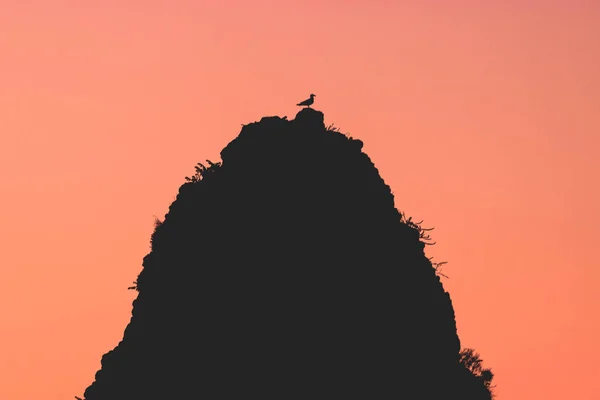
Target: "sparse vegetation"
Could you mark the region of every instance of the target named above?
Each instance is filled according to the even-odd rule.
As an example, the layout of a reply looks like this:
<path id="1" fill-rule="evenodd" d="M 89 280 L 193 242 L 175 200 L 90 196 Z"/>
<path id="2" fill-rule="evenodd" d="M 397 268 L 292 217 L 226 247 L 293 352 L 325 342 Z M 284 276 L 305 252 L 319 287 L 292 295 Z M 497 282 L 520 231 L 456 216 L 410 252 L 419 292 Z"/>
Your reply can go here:
<path id="1" fill-rule="evenodd" d="M 416 222 L 412 220 L 412 217 L 408 217 L 402 212 L 400 212 L 401 216 L 401 222 L 414 229 L 419 232 L 419 239 L 426 245 L 433 245 L 437 242 L 431 242 L 432 238 L 428 232 L 431 232 L 435 228 L 423 228 L 422 226 L 423 220 Z M 433 261 L 433 257 L 430 257 L 429 260 L 437 275 L 449 279 L 449 277 L 441 272 L 442 268 L 441 267 L 447 263 L 446 261 L 436 262 Z"/>
<path id="2" fill-rule="evenodd" d="M 150 243 L 151 241 L 151 245 L 153 245 L 155 240 L 156 233 L 159 228 L 163 223 L 158 217 L 154 216 L 155 220 L 154 221 L 154 230 L 151 236 Z"/>
<path id="3" fill-rule="evenodd" d="M 150 240 L 151 246 L 154 244 L 156 233 L 159 228 L 163 223 L 165 221 L 161 221 L 158 217 L 154 216 L 154 229 Z M 135 290 L 139 292 L 138 283 L 136 279 L 133 283 L 134 284 L 126 289 L 130 290 Z"/>
<path id="4" fill-rule="evenodd" d="M 491 369 L 483 367 L 483 361 L 478 353 L 471 349 L 467 348 L 460 351 L 460 363 L 472 373 L 476 377 L 481 380 L 484 385 L 489 391 L 493 398 L 494 397 L 493 388 L 496 387 L 491 385 L 494 375 L 491 370 Z"/>
<path id="5" fill-rule="evenodd" d="M 331 125 L 326 126 L 326 131 L 335 132 L 343 134 L 345 136 L 350 139 L 353 139 L 349 132 L 341 132 L 340 128 L 339 128 L 333 123 L 329 124 Z"/>
<path id="6" fill-rule="evenodd" d="M 340 129 L 337 127 L 332 123 L 326 127 L 326 130 L 329 131 L 340 132 Z"/>
<path id="7" fill-rule="evenodd" d="M 429 242 L 432 240 L 430 236 L 427 232 L 434 230 L 434 228 L 424 228 L 420 225 L 423 223 L 423 220 L 416 222 L 412 220 L 412 216 L 407 218 L 404 213 L 400 212 L 401 216 L 401 222 L 418 231 L 419 233 L 419 239 L 421 239 L 425 245 L 434 245 L 436 242 Z"/>
<path id="8" fill-rule="evenodd" d="M 449 277 L 441 272 L 442 270 L 442 268 L 440 268 L 448 262 L 444 261 L 440 262 L 435 262 L 433 261 L 433 257 L 429 257 L 431 258 L 428 258 L 432 265 L 437 275 L 445 278 L 449 279 Z"/>
<path id="9" fill-rule="evenodd" d="M 221 166 L 221 162 L 214 163 L 207 159 L 208 167 L 203 164 L 199 162 L 195 167 L 195 174 L 191 177 L 185 177 L 186 181 L 193 183 L 198 182 L 205 178 L 210 174 L 215 172 Z"/>

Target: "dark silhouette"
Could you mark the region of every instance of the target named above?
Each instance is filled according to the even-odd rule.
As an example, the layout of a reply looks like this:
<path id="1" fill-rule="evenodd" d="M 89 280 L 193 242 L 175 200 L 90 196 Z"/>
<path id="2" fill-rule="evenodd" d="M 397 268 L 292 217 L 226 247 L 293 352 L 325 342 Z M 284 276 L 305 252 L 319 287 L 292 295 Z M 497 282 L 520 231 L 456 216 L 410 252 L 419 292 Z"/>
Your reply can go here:
<path id="1" fill-rule="evenodd" d="M 314 102 L 314 97 L 317 95 L 311 94 L 309 99 L 303 101 L 297 104 L 297 106 L 307 106 L 309 109 L 311 104 L 312 105 Z"/>
<path id="2" fill-rule="evenodd" d="M 490 385 L 494 376 L 491 370 L 483 367 L 482 360 L 479 354 L 472 349 L 465 349 L 460 352 L 460 363 L 482 382 L 490 391 L 494 387 Z"/>
<path id="3" fill-rule="evenodd" d="M 195 174 L 183 184 L 163 221 L 156 219 L 149 252 L 133 288 L 139 292 L 122 341 L 102 357 L 102 366 L 85 392 L 85 400 L 212 399 L 328 399 L 439 399 L 486 400 L 491 398 L 491 371 L 483 369 L 479 355 L 470 350 L 461 350 L 451 301 L 424 250 L 429 238 L 427 231 L 395 209 L 393 195 L 366 154 L 361 151 L 363 143 L 324 125 L 322 112 L 306 107 L 291 121 L 269 116 L 243 127 L 241 133 L 221 151 L 222 163 L 198 163 Z"/>

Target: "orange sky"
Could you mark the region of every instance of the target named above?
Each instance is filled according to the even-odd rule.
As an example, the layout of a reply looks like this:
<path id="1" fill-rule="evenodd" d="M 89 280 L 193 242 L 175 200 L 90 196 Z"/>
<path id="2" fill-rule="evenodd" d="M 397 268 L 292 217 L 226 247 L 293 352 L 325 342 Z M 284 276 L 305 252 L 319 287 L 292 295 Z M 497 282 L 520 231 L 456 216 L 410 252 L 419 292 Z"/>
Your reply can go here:
<path id="1" fill-rule="evenodd" d="M 182 183 L 198 161 L 219 159 L 219 151 L 248 123 L 267 115 L 295 116 L 295 103 L 317 93 L 315 107 L 325 113 L 326 121 L 363 140 L 368 153 L 395 194 L 398 208 L 431 228 L 437 245 L 426 249 L 440 261 L 448 261 L 445 284 L 453 299 L 462 346 L 475 348 L 496 374 L 498 400 L 598 399 L 600 382 L 597 378 L 600 328 L 598 286 L 600 275 L 597 248 L 600 226 L 600 4 L 596 1 L 373 1 L 91 0 L 81 1 L 3 0 L 0 9 L 0 365 L 0 400 L 71 399 L 92 383 L 102 355 L 118 343 L 129 320 L 135 292 L 126 290 L 140 271 L 156 215 L 162 219 Z"/>

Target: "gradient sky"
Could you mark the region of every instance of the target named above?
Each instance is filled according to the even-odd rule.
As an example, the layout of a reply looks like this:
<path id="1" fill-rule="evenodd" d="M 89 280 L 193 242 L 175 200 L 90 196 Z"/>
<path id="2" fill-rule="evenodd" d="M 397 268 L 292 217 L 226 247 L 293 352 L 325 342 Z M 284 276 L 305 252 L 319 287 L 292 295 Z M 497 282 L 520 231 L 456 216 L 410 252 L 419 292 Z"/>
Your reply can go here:
<path id="1" fill-rule="evenodd" d="M 498 400 L 598 399 L 600 344 L 598 240 L 600 233 L 600 1 L 380 1 L 88 0 L 84 1 L 1 0 L 0 13 L 0 400 L 62 400 L 80 396 L 93 379 L 102 355 L 117 345 L 129 320 L 135 292 L 126 290 L 140 271 L 143 256 L 148 253 L 154 215 L 163 218 L 178 189 L 197 161 L 219 161 L 219 151 L 240 132 L 241 125 L 268 115 L 295 116 L 297 102 L 317 93 L 315 107 L 325 113 L 326 120 L 365 142 L 365 149 L 395 194 L 397 208 L 432 228 L 437 245 L 426 248 L 430 257 L 446 262 L 444 284 L 453 299 L 462 346 L 475 348 L 496 375 Z"/>

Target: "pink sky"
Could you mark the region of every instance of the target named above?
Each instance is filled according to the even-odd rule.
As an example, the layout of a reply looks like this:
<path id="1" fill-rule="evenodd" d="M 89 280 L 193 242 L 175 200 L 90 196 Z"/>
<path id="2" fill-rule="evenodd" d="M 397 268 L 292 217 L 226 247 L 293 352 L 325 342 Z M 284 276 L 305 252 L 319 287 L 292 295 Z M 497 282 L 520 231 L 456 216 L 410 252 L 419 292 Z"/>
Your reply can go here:
<path id="1" fill-rule="evenodd" d="M 129 319 L 135 292 L 126 290 L 139 273 L 143 256 L 148 252 L 154 214 L 162 219 L 182 183 L 198 161 L 219 160 L 219 151 L 240 132 L 241 125 L 268 115 L 295 116 L 297 102 L 317 93 L 315 108 L 324 112 L 326 120 L 365 142 L 364 148 L 396 195 L 396 207 L 431 227 L 437 244 L 426 249 L 435 259 L 448 261 L 444 283 L 454 302 L 462 346 L 475 348 L 495 373 L 498 399 L 522 400 L 597 399 L 600 324 L 598 290 L 600 274 L 596 244 L 600 227 L 600 4 L 596 1 L 212 1 L 43 1 L 3 0 L 0 15 L 0 255 L 0 400 L 71 399 L 92 383 L 102 355 L 119 343 Z"/>

